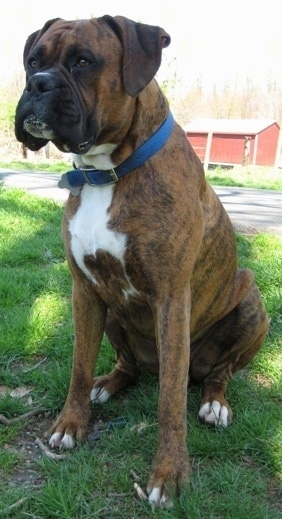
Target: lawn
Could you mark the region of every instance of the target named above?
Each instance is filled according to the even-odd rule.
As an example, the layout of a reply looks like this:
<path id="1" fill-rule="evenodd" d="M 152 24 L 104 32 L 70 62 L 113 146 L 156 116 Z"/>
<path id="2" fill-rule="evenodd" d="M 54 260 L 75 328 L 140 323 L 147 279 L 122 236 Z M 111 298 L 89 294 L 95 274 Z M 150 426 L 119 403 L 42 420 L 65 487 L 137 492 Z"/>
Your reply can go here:
<path id="1" fill-rule="evenodd" d="M 276 190 L 282 191 L 282 170 L 277 168 L 253 166 L 246 167 L 237 165 L 233 167 L 216 167 L 214 168 L 210 167 L 206 174 L 207 178 L 212 185 L 223 186 L 252 188 Z"/>
<path id="2" fill-rule="evenodd" d="M 50 160 L 46 162 L 42 162 L 42 160 L 34 161 L 33 162 L 25 161 L 14 160 L 7 162 L 0 161 L 0 168 L 5 169 L 19 171 L 35 171 L 46 172 L 63 173 L 72 168 L 72 163 L 70 159 L 67 161 Z"/>
<path id="3" fill-rule="evenodd" d="M 188 443 L 192 469 L 190 484 L 172 511 L 151 511 L 147 503 L 138 497 L 133 485 L 137 473 L 139 486 L 145 489 L 156 445 L 157 435 L 156 412 L 158 393 L 157 380 L 144 372 L 137 386 L 128 389 L 103 406 L 93 405 L 87 443 L 66 454 L 64 459 L 48 459 L 35 442 L 38 437 L 46 447 L 48 443 L 47 431 L 64 402 L 67 392 L 71 368 L 73 333 L 71 310 L 71 281 L 61 241 L 60 226 L 63 208 L 51 201 L 39 199 L 18 190 L 1 188 L 0 193 L 0 411 L 3 420 L 0 426 L 0 515 L 23 519 L 28 517 L 38 519 L 134 518 L 209 519 L 276 519 L 282 514 L 282 427 L 281 422 L 282 374 L 282 238 L 264 234 L 249 236 L 237 234 L 240 265 L 253 269 L 271 320 L 269 333 L 262 349 L 249 367 L 234 377 L 229 386 L 228 397 L 234 412 L 234 424 L 226 430 L 208 428 L 197 421 L 200 398 L 200 387 L 190 387 L 188 402 Z M 97 369 L 98 375 L 107 372 L 114 366 L 114 357 L 108 343 L 104 338 Z M 39 411 L 36 415 L 19 422 L 12 420 L 32 410 Z M 13 393 L 17 388 L 18 396 Z"/>
<path id="4" fill-rule="evenodd" d="M 239 165 L 232 167 L 210 167 L 206 173 L 206 177 L 212 185 L 219 186 L 241 187 L 266 189 L 282 191 L 282 169 L 277 168 L 253 166 L 244 167 Z M 36 171 L 62 173 L 71 169 L 71 161 L 55 161 L 50 160 L 46 162 L 38 161 L 34 162 L 13 160 L 9 162 L 0 162 L 0 168 L 4 169 L 24 171 Z"/>

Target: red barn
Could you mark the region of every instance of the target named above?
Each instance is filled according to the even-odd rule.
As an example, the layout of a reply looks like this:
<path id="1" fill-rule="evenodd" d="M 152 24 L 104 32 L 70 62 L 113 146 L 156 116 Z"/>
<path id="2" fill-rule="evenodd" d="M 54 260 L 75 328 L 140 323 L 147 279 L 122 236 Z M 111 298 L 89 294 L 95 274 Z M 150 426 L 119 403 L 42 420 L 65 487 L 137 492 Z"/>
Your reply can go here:
<path id="1" fill-rule="evenodd" d="M 200 119 L 192 122 L 184 128 L 188 139 L 200 159 L 205 165 L 205 170 L 211 164 L 233 165 L 238 164 L 268 166 L 275 166 L 279 152 L 278 148 L 280 128 L 277 122 L 273 120 L 247 119 Z"/>

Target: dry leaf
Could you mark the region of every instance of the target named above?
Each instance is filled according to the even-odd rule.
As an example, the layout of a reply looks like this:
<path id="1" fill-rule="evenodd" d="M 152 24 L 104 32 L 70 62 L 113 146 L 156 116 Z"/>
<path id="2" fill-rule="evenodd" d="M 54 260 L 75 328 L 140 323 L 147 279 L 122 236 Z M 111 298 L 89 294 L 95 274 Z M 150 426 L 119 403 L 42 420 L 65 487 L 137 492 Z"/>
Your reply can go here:
<path id="1" fill-rule="evenodd" d="M 139 433 L 143 430 L 148 427 L 148 424 L 144 422 L 140 422 L 142 423 L 136 424 L 133 426 L 131 428 L 132 431 L 135 430 Z"/>
<path id="2" fill-rule="evenodd" d="M 10 391 L 9 393 L 12 398 L 21 398 L 23 397 L 32 391 L 31 387 L 30 389 L 29 389 L 23 386 Z"/>
<path id="3" fill-rule="evenodd" d="M 6 386 L 2 385 L 0 387 L 0 395 L 6 396 L 5 395 L 10 392 L 10 388 Z"/>

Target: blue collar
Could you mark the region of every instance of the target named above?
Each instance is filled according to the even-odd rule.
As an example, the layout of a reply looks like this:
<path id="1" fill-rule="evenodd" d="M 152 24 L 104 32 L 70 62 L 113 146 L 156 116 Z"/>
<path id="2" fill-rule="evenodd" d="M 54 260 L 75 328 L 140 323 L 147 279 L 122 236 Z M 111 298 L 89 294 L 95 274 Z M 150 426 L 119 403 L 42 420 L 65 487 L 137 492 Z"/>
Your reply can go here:
<path id="1" fill-rule="evenodd" d="M 111 170 L 98 170 L 90 167 L 74 169 L 62 175 L 61 179 L 57 185 L 61 188 L 66 188 L 70 190 L 73 195 L 77 196 L 80 192 L 81 186 L 87 183 L 92 186 L 98 186 L 115 183 L 123 176 L 141 165 L 145 162 L 162 148 L 170 136 L 172 132 L 174 124 L 174 120 L 170 111 L 168 116 L 155 133 L 146 141 L 127 159 L 123 163 Z"/>

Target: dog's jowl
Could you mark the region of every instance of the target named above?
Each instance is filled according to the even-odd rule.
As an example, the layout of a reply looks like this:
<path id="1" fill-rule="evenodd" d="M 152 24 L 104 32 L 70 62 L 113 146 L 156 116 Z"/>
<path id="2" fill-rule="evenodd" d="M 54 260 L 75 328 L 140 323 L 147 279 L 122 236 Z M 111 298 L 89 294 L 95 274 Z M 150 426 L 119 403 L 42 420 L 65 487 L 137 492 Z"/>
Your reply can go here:
<path id="1" fill-rule="evenodd" d="M 39 30 L 28 37 L 24 51 L 24 61 L 27 83 L 17 107 L 15 129 L 18 140 L 32 150 L 38 150 L 51 140 L 62 152 L 72 152 L 75 169 L 63 175 L 59 186 L 70 190 L 63 221 L 63 238 L 73 281 L 73 313 L 75 332 L 73 369 L 66 403 L 51 431 L 50 445 L 70 448 L 86 437 L 91 399 L 101 403 L 137 379 L 139 365 L 159 375 L 158 445 L 147 487 L 149 501 L 156 506 L 170 507 L 172 496 L 189 477 L 186 430 L 187 380 L 202 384 L 203 392 L 198 417 L 207 424 L 229 426 L 233 413 L 225 396 L 228 380 L 255 356 L 263 342 L 268 326 L 268 320 L 251 270 L 238 268 L 236 247 L 232 225 L 220 201 L 205 179 L 202 166 L 187 140 L 185 133 L 173 118 L 166 99 L 154 78 L 161 62 L 162 49 L 170 44 L 170 37 L 162 28 L 133 22 L 123 17 L 106 16 L 85 21 L 50 20 Z M 115 349 L 117 361 L 115 369 L 108 375 L 92 379 L 104 331 Z"/>

